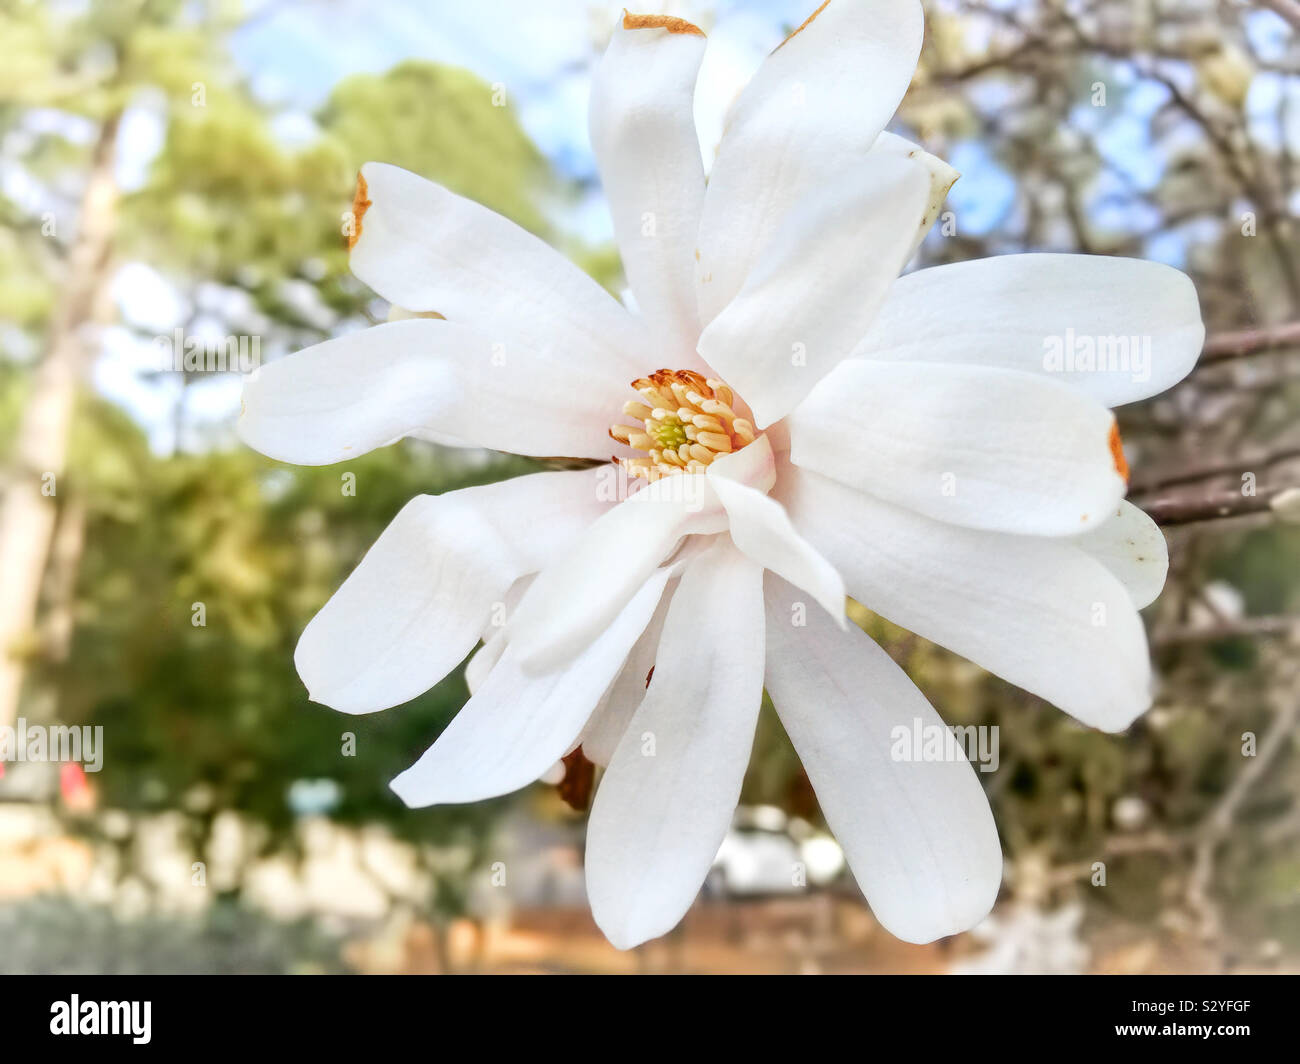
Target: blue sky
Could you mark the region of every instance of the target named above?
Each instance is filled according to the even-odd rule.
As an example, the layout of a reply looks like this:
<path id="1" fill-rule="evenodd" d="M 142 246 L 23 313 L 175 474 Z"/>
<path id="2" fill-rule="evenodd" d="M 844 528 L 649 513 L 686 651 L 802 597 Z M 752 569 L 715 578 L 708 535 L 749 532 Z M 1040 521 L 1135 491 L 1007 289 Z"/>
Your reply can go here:
<path id="1" fill-rule="evenodd" d="M 352 73 L 379 73 L 410 57 L 467 67 L 489 82 L 504 85 L 528 132 L 550 158 L 565 169 L 583 176 L 593 168 L 586 136 L 586 107 L 591 67 L 624 5 L 583 0 L 553 0 L 545 5 L 514 0 L 477 0 L 472 5 L 438 0 L 313 0 L 290 3 L 233 36 L 234 57 L 262 99 L 307 112 L 320 105 L 338 81 Z M 808 0 L 720 1 L 703 12 L 668 3 L 665 10 L 699 20 L 710 35 L 709 55 L 701 77 L 698 112 L 704 141 L 721 130 L 721 112 L 760 61 L 807 12 Z"/>

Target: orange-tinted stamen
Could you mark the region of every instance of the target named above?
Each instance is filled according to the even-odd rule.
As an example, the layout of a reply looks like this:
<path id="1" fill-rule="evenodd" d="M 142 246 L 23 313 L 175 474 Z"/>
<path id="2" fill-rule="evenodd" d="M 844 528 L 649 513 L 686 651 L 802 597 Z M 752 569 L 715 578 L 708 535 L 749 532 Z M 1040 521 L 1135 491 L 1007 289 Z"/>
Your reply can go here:
<path id="1" fill-rule="evenodd" d="M 347 238 L 348 249 L 352 251 L 361 234 L 362 228 L 362 219 L 372 203 L 368 196 L 368 186 L 364 177 L 358 172 L 357 185 L 351 211 L 352 216 L 350 229 Z"/>
<path id="2" fill-rule="evenodd" d="M 623 413 L 639 424 L 613 424 L 609 433 L 612 439 L 644 454 L 634 457 L 614 460 L 632 475 L 652 481 L 669 474 L 701 472 L 719 455 L 741 450 L 755 439 L 757 433 L 747 410 L 722 380 L 708 379 L 695 371 L 662 369 L 631 383 L 641 398 L 624 404 Z"/>

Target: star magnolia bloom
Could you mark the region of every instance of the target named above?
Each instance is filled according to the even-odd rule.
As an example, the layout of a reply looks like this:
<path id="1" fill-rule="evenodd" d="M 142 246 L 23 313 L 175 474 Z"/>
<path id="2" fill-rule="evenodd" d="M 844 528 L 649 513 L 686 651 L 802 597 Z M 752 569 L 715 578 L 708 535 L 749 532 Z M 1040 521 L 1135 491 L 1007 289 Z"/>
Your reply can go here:
<path id="1" fill-rule="evenodd" d="M 1130 259 L 1033 254 L 941 266 L 898 278 L 957 174 L 942 162 L 883 130 L 908 86 L 922 40 L 922 14 L 915 0 L 833 0 L 773 53 L 738 100 L 706 186 L 690 105 L 705 37 L 682 20 L 626 15 L 595 75 L 589 126 L 637 312 L 627 310 L 577 268 L 504 218 L 398 168 L 370 162 L 360 175 L 351 268 L 396 308 L 394 320 L 267 365 L 246 386 L 242 437 L 270 457 L 301 464 L 336 463 L 407 436 L 536 456 L 572 456 L 608 464 L 417 498 L 405 507 L 302 636 L 295 662 L 314 700 L 353 714 L 395 706 L 429 689 L 484 640 L 466 670 L 473 696 L 439 739 L 392 787 L 410 806 L 478 801 L 525 786 L 578 746 L 605 769 L 589 819 L 586 874 L 594 917 L 614 945 L 626 948 L 668 931 L 689 907 L 714 858 L 738 800 L 764 686 L 805 766 L 823 811 L 879 921 L 898 937 L 919 943 L 969 928 L 989 911 L 1001 883 L 1001 851 L 989 805 L 968 762 L 891 759 L 891 729 L 942 721 L 900 668 L 844 615 L 845 594 L 1103 730 L 1121 730 L 1150 705 L 1151 671 L 1139 610 L 1161 590 L 1168 558 L 1160 531 L 1124 499 L 1126 471 L 1110 407 L 1156 394 L 1188 373 L 1204 339 L 1196 296 L 1186 276 L 1164 266 Z M 1149 372 L 1051 372 L 1044 341 L 1073 336 L 1149 338 Z"/>

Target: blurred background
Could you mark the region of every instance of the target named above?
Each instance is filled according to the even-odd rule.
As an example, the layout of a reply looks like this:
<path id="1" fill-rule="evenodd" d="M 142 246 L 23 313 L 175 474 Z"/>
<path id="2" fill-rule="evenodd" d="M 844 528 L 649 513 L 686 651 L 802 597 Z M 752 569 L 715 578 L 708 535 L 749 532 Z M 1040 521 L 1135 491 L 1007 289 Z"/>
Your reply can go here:
<path id="1" fill-rule="evenodd" d="M 183 339 L 246 341 L 245 367 L 385 318 L 388 309 L 348 274 L 341 225 L 361 162 L 392 161 L 482 202 L 556 245 L 617 294 L 624 285 L 585 130 L 589 79 L 621 4 L 414 0 L 0 0 L 0 727 L 102 727 L 98 772 L 71 761 L 0 763 L 0 972 L 891 971 L 1300 971 L 1300 661 L 1300 530 L 1292 488 L 1300 484 L 1300 44 L 1297 0 L 933 0 L 919 73 L 893 127 L 963 171 L 914 266 L 1030 250 L 1130 255 L 1171 263 L 1195 278 L 1210 334 L 1201 367 L 1173 392 L 1119 412 L 1137 500 L 1160 518 L 1171 544 L 1170 585 L 1145 615 L 1161 682 L 1155 708 L 1123 735 L 1099 734 L 946 652 L 861 611 L 856 617 L 908 671 L 949 723 L 1000 727 L 999 768 L 984 774 L 1008 860 L 996 912 L 975 932 L 919 948 L 899 943 L 874 924 L 819 816 L 815 798 L 774 716 L 765 709 L 738 818 L 700 901 L 673 935 L 624 955 L 605 944 L 586 911 L 582 881 L 583 817 L 546 784 L 488 804 L 408 812 L 386 787 L 429 744 L 468 696 L 458 673 L 406 707 L 352 718 L 308 702 L 291 660 L 299 632 L 409 497 L 517 475 L 532 463 L 408 441 L 334 468 L 293 468 L 268 461 L 235 441 L 242 373 L 177 368 Z M 669 4 L 711 35 L 696 112 L 705 155 L 716 147 L 727 106 L 763 57 L 808 15 L 814 0 Z M 792 862 L 807 867 L 807 886 L 791 886 Z"/>

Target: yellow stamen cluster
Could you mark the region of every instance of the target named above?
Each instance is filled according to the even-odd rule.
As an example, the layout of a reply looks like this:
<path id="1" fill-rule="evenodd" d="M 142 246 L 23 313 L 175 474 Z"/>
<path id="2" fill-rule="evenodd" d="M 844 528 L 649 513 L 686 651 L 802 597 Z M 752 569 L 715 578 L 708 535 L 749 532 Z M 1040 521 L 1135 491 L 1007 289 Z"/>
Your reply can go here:
<path id="1" fill-rule="evenodd" d="M 702 472 L 719 455 L 737 451 L 753 441 L 756 434 L 752 421 L 736 412 L 734 392 L 720 380 L 707 379 L 695 371 L 662 369 L 631 383 L 643 399 L 626 403 L 623 412 L 638 424 L 616 424 L 610 428 L 610 437 L 646 454 L 632 458 L 616 459 L 632 476 L 654 481 L 672 473 Z"/>

